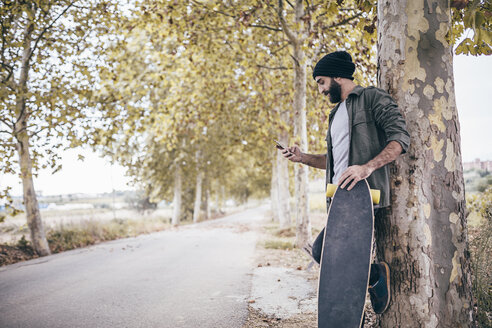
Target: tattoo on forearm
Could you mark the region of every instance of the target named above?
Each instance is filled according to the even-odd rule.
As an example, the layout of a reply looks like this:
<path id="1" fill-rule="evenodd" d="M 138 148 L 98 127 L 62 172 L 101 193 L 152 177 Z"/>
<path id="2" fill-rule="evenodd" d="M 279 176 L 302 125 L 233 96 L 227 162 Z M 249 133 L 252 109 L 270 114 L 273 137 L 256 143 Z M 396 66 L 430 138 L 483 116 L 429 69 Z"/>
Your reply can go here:
<path id="1" fill-rule="evenodd" d="M 395 141 L 391 141 L 381 152 L 380 154 L 370 161 L 367 163 L 374 169 L 372 170 L 376 170 L 389 163 L 393 161 L 400 155 L 402 151 L 402 147 L 399 143 Z"/>

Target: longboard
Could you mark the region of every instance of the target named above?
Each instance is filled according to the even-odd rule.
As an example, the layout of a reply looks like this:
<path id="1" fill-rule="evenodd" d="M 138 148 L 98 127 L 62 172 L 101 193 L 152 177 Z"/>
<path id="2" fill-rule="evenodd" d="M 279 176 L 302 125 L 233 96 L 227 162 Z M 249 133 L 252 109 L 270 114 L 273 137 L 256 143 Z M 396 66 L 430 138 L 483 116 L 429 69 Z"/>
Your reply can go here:
<path id="1" fill-rule="evenodd" d="M 328 211 L 328 216 L 323 243 L 320 265 L 318 293 L 318 328 L 349 328 L 362 327 L 363 321 L 364 307 L 369 279 L 374 223 L 373 203 L 369 186 L 366 180 L 360 180 L 351 191 L 339 188 L 335 192 Z"/>

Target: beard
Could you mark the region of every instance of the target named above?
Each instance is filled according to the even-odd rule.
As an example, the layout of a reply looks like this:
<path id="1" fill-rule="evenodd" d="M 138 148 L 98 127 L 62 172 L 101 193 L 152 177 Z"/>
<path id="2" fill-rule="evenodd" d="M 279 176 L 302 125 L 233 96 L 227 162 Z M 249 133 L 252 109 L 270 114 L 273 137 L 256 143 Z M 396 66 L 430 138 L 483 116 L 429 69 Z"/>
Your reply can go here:
<path id="1" fill-rule="evenodd" d="M 330 83 L 330 86 L 328 90 L 324 92 L 324 94 L 329 96 L 329 98 L 330 102 L 335 103 L 339 103 L 341 100 L 341 95 L 342 91 L 341 89 L 341 85 L 338 83 L 333 79 L 332 79 Z"/>

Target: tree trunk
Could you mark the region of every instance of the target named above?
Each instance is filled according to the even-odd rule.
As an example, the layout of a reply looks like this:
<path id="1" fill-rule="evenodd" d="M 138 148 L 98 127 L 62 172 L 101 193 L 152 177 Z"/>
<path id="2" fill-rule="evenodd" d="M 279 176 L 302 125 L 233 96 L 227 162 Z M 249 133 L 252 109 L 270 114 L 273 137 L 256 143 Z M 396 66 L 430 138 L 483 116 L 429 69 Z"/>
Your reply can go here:
<path id="1" fill-rule="evenodd" d="M 210 197 L 210 189 L 208 184 L 207 182 L 207 186 L 205 194 L 205 200 L 204 205 L 205 209 L 204 210 L 205 216 L 205 220 L 209 220 L 211 218 L 211 214 Z"/>
<path id="2" fill-rule="evenodd" d="M 175 225 L 179 225 L 180 223 L 181 214 L 182 194 L 182 177 L 181 168 L 179 164 L 180 163 L 176 163 L 175 171 L 174 188 L 174 193 L 173 204 L 174 208 L 173 211 L 172 224 Z"/>
<path id="3" fill-rule="evenodd" d="M 216 190 L 215 195 L 215 209 L 217 214 L 219 215 L 221 212 L 221 208 L 219 204 L 220 203 L 219 200 L 219 192 L 220 191 Z"/>
<path id="4" fill-rule="evenodd" d="M 298 38 L 298 42 L 293 44 L 294 82 L 294 99 L 293 103 L 294 117 L 294 135 L 299 144 L 301 151 L 308 152 L 306 117 L 306 61 L 305 54 L 302 48 L 304 37 L 304 24 L 303 20 L 304 16 L 304 12 L 303 1 L 297 0 L 295 10 L 295 23 L 299 27 Z M 299 248 L 311 242 L 312 238 L 311 231 L 311 223 L 309 217 L 308 186 L 308 166 L 304 165 L 295 165 L 295 184 L 297 211 L 296 216 L 296 244 Z"/>
<path id="5" fill-rule="evenodd" d="M 279 150 L 277 153 L 277 176 L 278 190 L 277 194 L 278 198 L 278 215 L 280 224 L 280 228 L 285 228 L 289 227 L 291 223 L 290 212 L 290 200 L 289 181 L 288 160 L 287 162 Z M 285 132 L 280 134 L 279 141 L 286 146 L 289 142 L 287 132 Z"/>
<path id="6" fill-rule="evenodd" d="M 21 176 L 23 187 L 23 196 L 27 219 L 27 223 L 30 230 L 31 241 L 34 249 L 39 256 L 45 256 L 51 254 L 44 230 L 39 209 L 37 198 L 32 177 L 32 162 L 29 151 L 29 138 L 26 132 L 22 132 L 17 137 L 18 141 L 17 146 L 21 171 Z M 25 122 L 19 122 L 21 126 L 25 125 Z"/>
<path id="7" fill-rule="evenodd" d="M 277 167 L 278 165 L 277 154 L 273 157 L 272 164 L 272 169 L 271 190 L 271 194 L 270 192 L 271 200 L 271 204 L 272 218 L 274 222 L 280 222 L 279 211 L 279 192 L 278 175 L 278 171 Z"/>
<path id="8" fill-rule="evenodd" d="M 19 81 L 17 85 L 16 114 L 17 120 L 14 127 L 14 133 L 17 140 L 17 148 L 23 186 L 23 196 L 27 219 L 27 223 L 30 230 L 31 241 L 34 249 L 38 255 L 45 256 L 51 254 L 44 230 L 42 222 L 32 176 L 32 161 L 29 149 L 29 135 L 27 130 L 29 114 L 26 105 L 27 83 L 30 64 L 31 45 L 34 26 L 33 22 L 29 22 L 24 32 L 22 63 Z"/>
<path id="9" fill-rule="evenodd" d="M 221 185 L 220 189 L 219 206 L 221 212 L 224 213 L 225 213 L 225 209 L 226 195 L 225 186 L 223 185 Z"/>
<path id="10" fill-rule="evenodd" d="M 283 30 L 288 39 L 293 49 L 292 57 L 294 66 L 294 93 L 293 106 L 294 128 L 294 137 L 303 152 L 308 152 L 306 121 L 306 61 L 305 54 L 302 48 L 307 38 L 308 32 L 304 24 L 305 14 L 304 6 L 302 0 L 297 0 L 294 9 L 295 13 L 294 26 L 294 31 L 289 27 L 284 16 L 284 0 L 279 0 L 278 15 Z M 296 245 L 301 248 L 306 244 L 311 242 L 311 223 L 308 215 L 309 211 L 308 204 L 308 167 L 305 165 L 295 165 L 295 180 L 296 216 Z"/>
<path id="11" fill-rule="evenodd" d="M 376 219 L 376 235 L 379 259 L 388 262 L 392 271 L 392 303 L 381 319 L 380 327 L 468 327 L 472 326 L 471 281 L 466 225 L 464 187 L 461 159 L 459 125 L 455 101 L 452 60 L 452 48 L 445 39 L 451 28 L 449 1 L 424 1 L 387 0 L 378 2 L 379 42 L 378 48 L 379 86 L 392 94 L 406 118 L 408 130 L 411 136 L 411 146 L 406 155 L 400 157 L 392 167 L 392 205 L 390 210 Z"/>
<path id="12" fill-rule="evenodd" d="M 193 215 L 193 223 L 197 223 L 200 218 L 201 206 L 202 185 L 203 179 L 203 171 L 200 170 L 197 175 L 196 182 L 195 195 L 195 199 Z"/>

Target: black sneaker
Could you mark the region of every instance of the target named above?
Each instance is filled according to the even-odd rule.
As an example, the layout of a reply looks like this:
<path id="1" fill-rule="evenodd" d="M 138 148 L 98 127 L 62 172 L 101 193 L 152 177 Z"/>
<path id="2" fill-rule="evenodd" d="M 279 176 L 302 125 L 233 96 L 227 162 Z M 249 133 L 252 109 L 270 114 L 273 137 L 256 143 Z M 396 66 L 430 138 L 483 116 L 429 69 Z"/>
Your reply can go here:
<path id="1" fill-rule="evenodd" d="M 377 281 L 372 285 L 370 285 L 368 289 L 373 309 L 376 314 L 380 314 L 386 311 L 389 305 L 390 299 L 390 270 L 388 264 L 384 262 L 377 264 L 373 264 L 373 266 L 377 266 L 377 269 L 379 273 L 379 277 Z"/>

